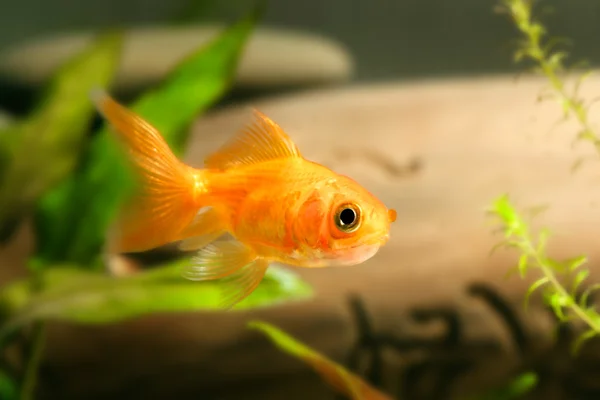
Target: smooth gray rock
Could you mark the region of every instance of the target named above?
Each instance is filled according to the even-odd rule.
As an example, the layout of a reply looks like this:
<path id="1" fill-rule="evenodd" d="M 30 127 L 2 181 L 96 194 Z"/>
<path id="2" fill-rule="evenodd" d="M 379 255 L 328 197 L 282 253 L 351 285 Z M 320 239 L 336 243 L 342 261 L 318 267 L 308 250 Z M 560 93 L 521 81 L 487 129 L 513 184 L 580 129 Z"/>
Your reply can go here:
<path id="1" fill-rule="evenodd" d="M 330 39 L 318 35 L 284 29 L 258 27 L 250 39 L 240 63 L 236 84 L 245 87 L 264 87 L 329 83 L 347 80 L 353 73 L 354 65 L 351 55 L 342 45 Z M 214 38 L 225 27 L 220 25 L 176 27 L 153 26 L 128 29 L 126 33 L 123 56 L 115 83 L 118 89 L 126 90 L 150 85 L 161 79 L 183 58 Z M 82 49 L 93 40 L 95 32 L 81 32 L 51 36 L 16 45 L 0 53 L 0 76 L 29 85 L 41 85 L 64 62 Z"/>

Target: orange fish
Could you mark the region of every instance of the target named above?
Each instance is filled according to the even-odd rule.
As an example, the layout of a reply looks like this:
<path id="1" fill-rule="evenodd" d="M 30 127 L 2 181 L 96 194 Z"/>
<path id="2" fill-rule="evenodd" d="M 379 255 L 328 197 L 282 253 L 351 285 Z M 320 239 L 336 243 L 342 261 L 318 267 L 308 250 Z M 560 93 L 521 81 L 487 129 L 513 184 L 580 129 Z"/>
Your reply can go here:
<path id="1" fill-rule="evenodd" d="M 197 254 L 183 271 L 185 278 L 196 280 L 230 278 L 223 306 L 230 307 L 247 296 L 257 287 L 271 263 L 281 263 L 301 267 L 320 267 L 358 264 L 374 256 L 389 238 L 390 224 L 396 220 L 396 213 L 355 181 L 303 157 L 293 142 L 278 125 L 262 113 L 255 111 L 255 120 L 217 151 L 205 159 L 205 168 L 197 169 L 183 163 L 174 155 L 158 131 L 142 118 L 116 102 L 103 91 L 96 91 L 92 97 L 98 110 L 114 128 L 114 132 L 125 147 L 140 179 L 141 190 L 122 212 L 116 223 L 111 250 L 117 252 L 139 252 L 177 241 L 183 250 L 198 250 Z M 227 233 L 231 238 L 220 239 Z"/>

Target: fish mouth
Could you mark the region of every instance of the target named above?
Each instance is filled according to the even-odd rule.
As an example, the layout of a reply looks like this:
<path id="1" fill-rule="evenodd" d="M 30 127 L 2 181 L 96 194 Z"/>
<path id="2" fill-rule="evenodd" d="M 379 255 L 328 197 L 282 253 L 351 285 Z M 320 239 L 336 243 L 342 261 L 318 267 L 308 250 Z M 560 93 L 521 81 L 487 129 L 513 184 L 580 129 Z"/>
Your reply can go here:
<path id="1" fill-rule="evenodd" d="M 350 246 L 341 246 L 328 252 L 326 252 L 320 256 L 321 260 L 326 262 L 326 266 L 350 266 L 359 264 L 373 257 L 379 250 L 389 239 L 389 234 L 381 234 L 374 233 L 367 235 L 357 242 Z"/>
<path id="2" fill-rule="evenodd" d="M 354 265 L 359 264 L 371 258 L 386 244 L 389 239 L 389 234 L 385 234 L 383 235 L 374 233 L 364 237 L 359 241 L 350 246 L 344 246 L 337 249 L 325 257 L 328 261 L 335 265 Z"/>
<path id="3" fill-rule="evenodd" d="M 357 245 L 343 249 L 341 249 L 334 253 L 327 256 L 328 261 L 330 265 L 347 266 L 361 264 L 374 256 L 379 250 L 381 246 L 377 243 L 369 244 Z"/>
<path id="4" fill-rule="evenodd" d="M 380 248 L 388 242 L 390 237 L 389 233 L 383 234 L 384 235 L 374 233 L 364 237 L 360 239 L 357 243 L 350 247 L 350 249 L 354 249 L 359 247 L 368 246 L 378 245 Z"/>

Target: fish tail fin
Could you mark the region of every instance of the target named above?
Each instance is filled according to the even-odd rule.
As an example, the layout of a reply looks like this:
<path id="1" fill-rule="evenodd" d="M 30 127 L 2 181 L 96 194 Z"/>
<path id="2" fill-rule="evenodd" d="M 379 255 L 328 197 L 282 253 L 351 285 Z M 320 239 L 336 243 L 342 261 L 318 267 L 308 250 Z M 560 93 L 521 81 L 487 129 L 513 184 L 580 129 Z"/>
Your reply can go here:
<path id="1" fill-rule="evenodd" d="M 95 90 L 91 97 L 98 111 L 114 127 L 111 131 L 125 147 L 136 176 L 138 186 L 134 197 L 121 209 L 117 219 L 108 232 L 107 251 L 111 253 L 138 252 L 158 247 L 176 240 L 177 234 L 193 221 L 201 205 L 199 200 L 206 191 L 206 171 L 195 169 L 181 162 L 173 153 L 158 130 L 139 116 L 118 103 L 102 90 Z"/>

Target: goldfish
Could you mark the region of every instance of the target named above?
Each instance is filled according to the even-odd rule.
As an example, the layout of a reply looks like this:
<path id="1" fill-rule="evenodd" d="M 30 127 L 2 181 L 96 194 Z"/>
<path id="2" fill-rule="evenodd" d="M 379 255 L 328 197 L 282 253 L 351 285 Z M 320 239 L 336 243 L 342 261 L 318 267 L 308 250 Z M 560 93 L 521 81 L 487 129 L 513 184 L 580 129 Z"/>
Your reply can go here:
<path id="1" fill-rule="evenodd" d="M 364 187 L 355 181 L 303 156 L 295 144 L 279 125 L 258 110 L 253 110 L 254 119 L 218 149 L 206 157 L 202 168 L 191 167 L 176 157 L 158 130 L 140 116 L 117 102 L 104 91 L 98 88 L 91 97 L 95 107 L 112 128 L 112 132 L 123 147 L 140 183 L 139 190 L 124 207 L 113 226 L 112 251 L 123 253 L 140 252 L 178 241 L 179 248 L 196 254 L 181 272 L 184 278 L 199 281 L 228 278 L 222 307 L 230 308 L 253 292 L 264 277 L 269 265 L 277 263 L 298 267 L 313 268 L 357 265 L 373 257 L 389 239 L 391 225 L 396 219 L 396 211 L 388 208 Z"/>

